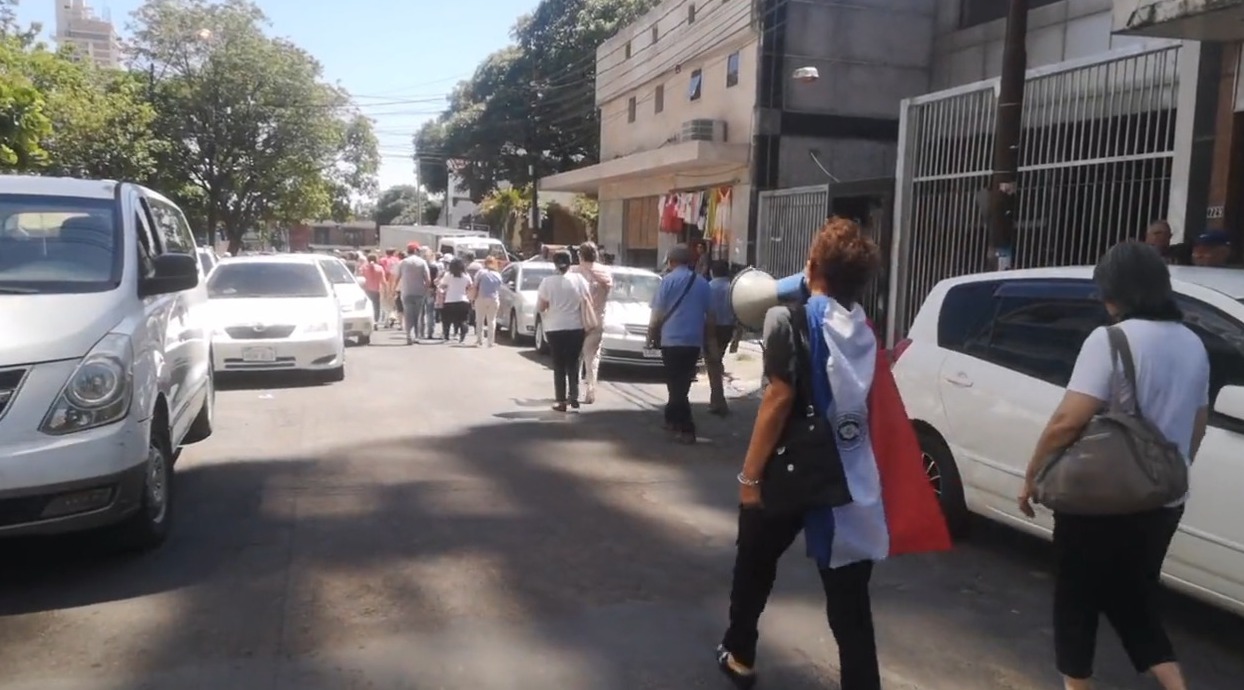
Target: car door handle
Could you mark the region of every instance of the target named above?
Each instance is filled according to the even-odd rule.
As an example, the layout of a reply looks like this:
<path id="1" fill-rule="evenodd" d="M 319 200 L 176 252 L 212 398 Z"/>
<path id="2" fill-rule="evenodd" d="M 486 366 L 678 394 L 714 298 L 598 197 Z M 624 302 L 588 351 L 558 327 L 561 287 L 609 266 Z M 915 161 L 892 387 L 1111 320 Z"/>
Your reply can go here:
<path id="1" fill-rule="evenodd" d="M 968 388 L 972 387 L 974 385 L 972 380 L 964 372 L 960 372 L 952 376 L 946 376 L 945 381 L 951 384 L 959 387 Z"/>

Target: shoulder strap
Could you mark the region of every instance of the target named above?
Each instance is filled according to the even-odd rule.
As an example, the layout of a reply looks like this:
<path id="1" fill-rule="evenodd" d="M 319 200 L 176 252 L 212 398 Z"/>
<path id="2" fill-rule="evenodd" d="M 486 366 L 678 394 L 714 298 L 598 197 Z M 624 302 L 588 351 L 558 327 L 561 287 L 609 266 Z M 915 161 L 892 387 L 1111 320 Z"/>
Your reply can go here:
<path id="1" fill-rule="evenodd" d="M 682 292 L 671 308 L 664 313 L 658 324 L 659 327 L 663 327 L 668 320 L 679 307 L 699 277 L 693 272 Z"/>
<path id="2" fill-rule="evenodd" d="M 1117 357 L 1122 365 L 1126 382 L 1130 386 L 1133 400 L 1134 412 L 1137 416 L 1143 416 L 1140 404 L 1140 394 L 1137 384 L 1134 359 L 1126 334 L 1119 325 L 1111 325 L 1107 330 L 1112 353 L 1112 362 Z"/>
<path id="3" fill-rule="evenodd" d="M 796 361 L 795 374 L 795 384 L 798 406 L 792 406 L 792 410 L 803 408 L 807 417 L 812 417 L 816 416 L 815 399 L 812 391 L 811 378 L 813 370 L 811 365 L 810 346 L 810 334 L 806 309 L 803 304 L 797 304 L 789 307 L 792 324 L 792 337 Z"/>

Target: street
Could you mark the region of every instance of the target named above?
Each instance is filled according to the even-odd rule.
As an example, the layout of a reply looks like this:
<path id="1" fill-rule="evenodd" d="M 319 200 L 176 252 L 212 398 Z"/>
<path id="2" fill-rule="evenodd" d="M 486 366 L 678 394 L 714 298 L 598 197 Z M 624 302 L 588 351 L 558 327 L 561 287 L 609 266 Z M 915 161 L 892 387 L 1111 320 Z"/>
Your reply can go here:
<path id="1" fill-rule="evenodd" d="M 735 400 L 735 416 L 722 422 L 697 409 L 703 440 L 691 449 L 666 443 L 658 429 L 663 389 L 650 378 L 627 376 L 604 386 L 599 402 L 575 416 L 550 412 L 551 376 L 529 349 L 503 346 L 488 350 L 437 343 L 405 347 L 387 330 L 369 347 L 350 348 L 345 383 L 317 387 L 268 379 L 221 383 L 215 437 L 181 455 L 175 487 L 177 525 L 163 549 L 141 557 L 108 557 L 90 537 L 0 543 L 0 687 L 5 690 L 240 689 L 636 689 L 726 688 L 712 657 L 724 624 L 733 551 L 735 480 L 754 409 L 752 399 Z M 1033 690 L 1056 687 L 1050 620 L 1050 551 L 1044 543 L 982 523 L 952 554 L 899 559 L 879 566 L 873 588 L 880 650 L 889 690 Z M 835 658 L 815 572 L 798 541 L 786 558 L 762 630 L 760 666 L 763 687 L 790 690 L 833 687 Z M 1230 690 L 1244 677 L 1244 622 L 1177 595 L 1166 596 L 1170 625 L 1193 688 Z M 1104 625 L 1098 669 L 1102 688 L 1140 688 L 1113 634 Z M 692 394 L 708 400 L 703 379 Z"/>

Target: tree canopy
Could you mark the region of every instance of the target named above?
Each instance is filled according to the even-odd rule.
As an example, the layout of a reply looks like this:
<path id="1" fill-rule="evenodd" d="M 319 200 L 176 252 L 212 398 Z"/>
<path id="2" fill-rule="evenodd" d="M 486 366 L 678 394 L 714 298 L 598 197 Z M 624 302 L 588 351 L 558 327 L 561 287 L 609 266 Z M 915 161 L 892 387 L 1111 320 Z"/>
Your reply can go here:
<path id="1" fill-rule="evenodd" d="M 426 194 L 413 185 L 398 185 L 384 190 L 377 200 L 372 215 L 373 220 L 379 225 L 402 225 L 435 224 L 441 208 L 440 204 L 427 198 Z M 422 201 L 422 217 L 419 210 Z"/>
<path id="2" fill-rule="evenodd" d="M 598 45 L 657 4 L 659 0 L 542 0 L 532 14 L 519 19 L 512 30 L 512 44 L 490 55 L 479 65 L 471 78 L 457 85 L 449 97 L 446 111 L 423 125 L 413 138 L 421 182 L 429 192 L 443 193 L 447 186 L 446 160 L 459 159 L 465 163 L 460 174 L 473 200 L 480 201 L 502 181 L 525 186 L 534 179 L 599 161 L 599 121 L 595 101 L 595 56 Z"/>

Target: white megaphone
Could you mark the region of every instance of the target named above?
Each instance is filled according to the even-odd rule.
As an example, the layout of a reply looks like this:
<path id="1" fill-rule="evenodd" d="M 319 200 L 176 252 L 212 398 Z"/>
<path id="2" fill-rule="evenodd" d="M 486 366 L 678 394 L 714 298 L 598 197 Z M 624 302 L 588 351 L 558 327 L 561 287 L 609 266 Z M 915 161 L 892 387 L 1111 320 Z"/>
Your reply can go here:
<path id="1" fill-rule="evenodd" d="M 799 273 L 777 280 L 767 273 L 749 266 L 742 271 L 732 280 L 730 294 L 731 304 L 736 318 L 741 325 L 752 331 L 762 331 L 765 317 L 769 309 L 782 303 L 801 302 L 807 299 L 808 295 L 804 273 Z"/>

